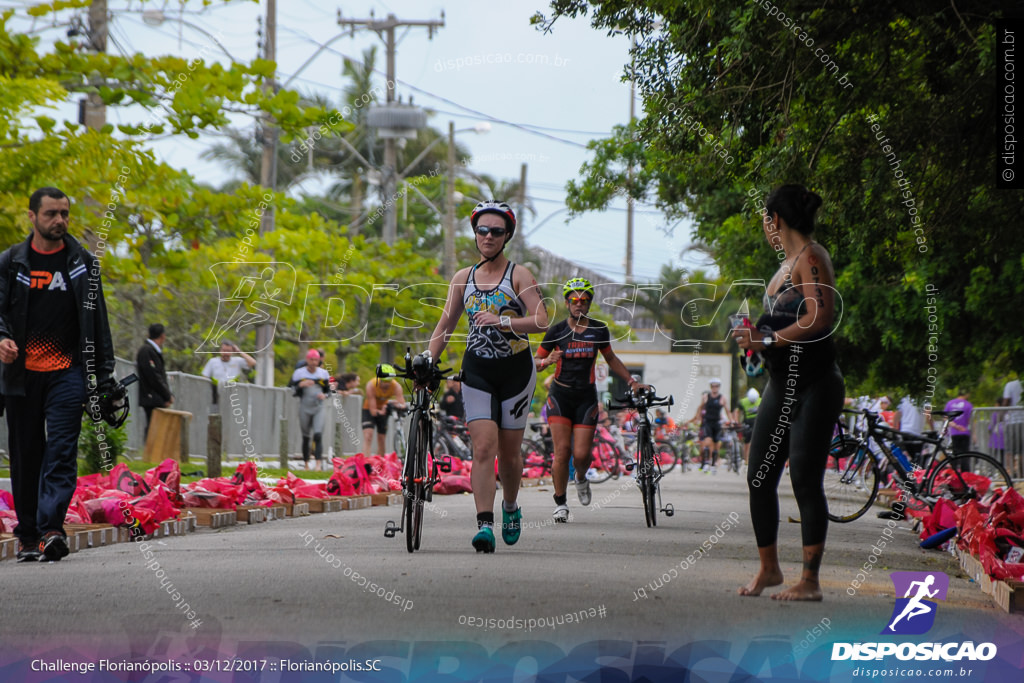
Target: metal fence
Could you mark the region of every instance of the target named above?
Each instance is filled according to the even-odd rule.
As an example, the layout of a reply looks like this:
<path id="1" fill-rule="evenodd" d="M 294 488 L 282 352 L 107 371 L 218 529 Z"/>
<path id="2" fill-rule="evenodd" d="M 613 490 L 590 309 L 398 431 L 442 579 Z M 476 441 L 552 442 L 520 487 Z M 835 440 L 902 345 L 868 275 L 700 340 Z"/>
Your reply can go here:
<path id="1" fill-rule="evenodd" d="M 189 428 L 189 458 L 206 460 L 209 415 L 220 414 L 222 427 L 222 452 L 227 459 L 278 458 L 280 454 L 282 429 L 287 432 L 287 452 L 290 458 L 301 457 L 301 436 L 298 418 L 298 401 L 290 388 L 262 387 L 244 383 L 221 389 L 218 405 L 213 404 L 212 382 L 205 377 L 170 371 L 167 378 L 174 397 L 173 409 L 192 413 Z M 323 436 L 324 456 L 349 455 L 362 451 L 361 411 L 362 396 L 331 395 L 324 406 L 325 422 Z M 124 427 L 127 435 L 126 446 L 131 457 L 140 458 L 144 444 L 145 413 L 138 403 L 139 390 L 137 383 L 130 386 L 131 414 Z M 122 378 L 136 371 L 135 363 L 118 358 L 115 376 Z M 6 419 L 0 419 L 0 449 L 6 450 L 7 441 Z"/>
<path id="2" fill-rule="evenodd" d="M 971 431 L 971 449 L 990 455 L 1002 463 L 1014 480 L 1024 479 L 1024 407 L 982 407 L 973 409 L 970 423 Z"/>

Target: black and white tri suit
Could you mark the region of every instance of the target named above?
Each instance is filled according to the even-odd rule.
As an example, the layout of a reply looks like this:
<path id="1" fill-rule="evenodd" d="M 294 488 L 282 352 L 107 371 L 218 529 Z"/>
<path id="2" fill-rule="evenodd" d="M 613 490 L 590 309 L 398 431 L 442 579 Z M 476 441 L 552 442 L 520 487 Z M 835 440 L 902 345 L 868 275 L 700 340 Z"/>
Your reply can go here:
<path id="1" fill-rule="evenodd" d="M 490 290 L 482 290 L 476 286 L 475 275 L 479 263 L 470 270 L 463 297 L 464 307 L 469 317 L 469 333 L 462 367 L 464 377 L 462 391 L 467 423 L 482 419 L 495 421 L 501 429 L 524 429 L 536 382 L 536 374 L 528 336 L 519 337 L 515 332 L 500 330 L 497 325 L 477 326 L 474 322 L 474 315 L 479 312 L 490 312 L 498 317 L 521 318 L 526 316 L 526 307 L 514 289 L 511 277 L 516 264 L 509 262 L 498 284 Z"/>

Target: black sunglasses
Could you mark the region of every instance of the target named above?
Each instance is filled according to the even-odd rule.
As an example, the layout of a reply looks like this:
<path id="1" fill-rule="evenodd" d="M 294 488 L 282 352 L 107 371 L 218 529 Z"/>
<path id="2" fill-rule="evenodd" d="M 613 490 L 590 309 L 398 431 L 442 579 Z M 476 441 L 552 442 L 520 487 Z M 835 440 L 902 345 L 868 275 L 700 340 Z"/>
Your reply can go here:
<path id="1" fill-rule="evenodd" d="M 504 227 L 497 227 L 477 226 L 475 230 L 478 235 L 485 236 L 492 234 L 497 237 L 501 237 L 505 235 L 508 230 Z"/>

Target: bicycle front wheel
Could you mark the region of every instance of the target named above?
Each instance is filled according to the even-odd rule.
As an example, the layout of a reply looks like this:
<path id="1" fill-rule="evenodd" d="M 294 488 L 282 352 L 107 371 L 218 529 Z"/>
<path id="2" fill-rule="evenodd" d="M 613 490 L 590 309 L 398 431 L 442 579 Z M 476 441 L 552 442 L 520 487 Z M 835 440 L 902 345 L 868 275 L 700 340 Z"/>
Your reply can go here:
<path id="1" fill-rule="evenodd" d="M 424 497 L 424 484 L 426 476 L 427 446 L 427 438 L 422 416 L 417 418 L 412 429 L 405 469 L 406 475 L 403 483 L 407 549 L 411 553 L 419 549 L 422 529 Z"/>
<path id="2" fill-rule="evenodd" d="M 1003 491 L 1013 487 L 1012 480 L 1003 466 L 992 457 L 978 452 L 964 452 L 950 457 L 937 466 L 928 479 L 924 489 L 926 496 L 938 498 L 945 497 L 952 499 L 958 507 L 970 500 L 979 500 L 999 489 Z"/>
<path id="3" fill-rule="evenodd" d="M 835 442 L 828 455 L 823 484 L 828 506 L 828 516 L 831 521 L 841 523 L 850 522 L 863 516 L 872 505 L 877 496 L 879 488 L 879 473 L 872 454 L 856 440 Z"/>
<path id="4" fill-rule="evenodd" d="M 678 460 L 678 454 L 676 448 L 668 440 L 656 440 L 654 450 L 654 458 L 660 467 L 661 474 L 667 474 L 675 467 Z"/>
<path id="5" fill-rule="evenodd" d="M 654 452 L 649 440 L 645 440 L 640 447 L 640 456 L 639 471 L 637 475 L 637 481 L 641 490 L 647 526 L 654 527 L 657 523 L 657 511 L 656 490 L 657 484 L 655 483 L 656 465 L 654 459 Z"/>

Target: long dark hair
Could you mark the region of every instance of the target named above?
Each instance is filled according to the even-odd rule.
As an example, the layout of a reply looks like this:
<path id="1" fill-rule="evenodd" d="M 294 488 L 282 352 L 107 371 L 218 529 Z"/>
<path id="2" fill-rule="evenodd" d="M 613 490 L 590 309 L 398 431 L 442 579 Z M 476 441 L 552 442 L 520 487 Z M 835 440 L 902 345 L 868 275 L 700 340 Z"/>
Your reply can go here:
<path id="1" fill-rule="evenodd" d="M 809 235 L 814 231 L 815 223 L 815 215 L 823 200 L 819 195 L 798 184 L 788 184 L 775 189 L 769 196 L 766 203 L 766 209 L 769 215 L 777 213 L 786 223 L 789 227 L 798 231 L 805 235 Z"/>

